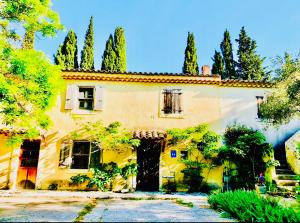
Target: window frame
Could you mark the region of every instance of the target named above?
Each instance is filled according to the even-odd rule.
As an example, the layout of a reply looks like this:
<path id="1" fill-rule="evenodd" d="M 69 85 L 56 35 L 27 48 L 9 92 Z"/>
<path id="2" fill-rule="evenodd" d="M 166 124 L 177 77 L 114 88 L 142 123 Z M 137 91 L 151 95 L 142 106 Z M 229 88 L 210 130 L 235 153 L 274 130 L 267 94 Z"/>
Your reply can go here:
<path id="1" fill-rule="evenodd" d="M 94 107 L 95 107 L 94 103 L 95 99 L 95 86 L 82 86 L 78 85 L 78 90 L 76 100 L 76 108 L 77 110 L 86 111 L 94 111 Z M 80 95 L 80 89 L 92 89 L 93 95 L 93 97 L 91 98 L 81 98 Z M 92 107 L 91 109 L 81 108 L 80 105 L 80 100 L 91 100 L 92 102 Z"/>
<path id="2" fill-rule="evenodd" d="M 263 102 L 264 102 L 265 98 L 264 96 L 256 96 L 256 118 L 260 120 L 261 120 L 263 119 L 263 115 L 261 113 L 260 107 Z"/>
<path id="3" fill-rule="evenodd" d="M 160 101 L 159 112 L 159 116 L 163 118 L 184 118 L 184 112 L 183 108 L 185 107 L 184 104 L 183 96 L 184 92 L 183 89 L 179 88 L 163 88 L 160 92 Z M 173 106 L 174 102 L 173 95 L 177 94 L 177 99 L 179 102 L 180 103 L 174 106 L 178 107 L 174 109 L 173 108 L 172 106 L 171 110 L 175 110 L 175 113 L 171 112 L 173 113 L 165 112 L 166 105 L 165 107 L 165 95 L 169 90 L 172 96 L 171 101 L 172 105 Z M 179 111 L 178 109 L 179 107 Z"/>
<path id="4" fill-rule="evenodd" d="M 91 159 L 93 143 L 96 145 L 97 145 L 95 142 L 83 139 L 84 140 L 72 140 L 67 143 L 66 144 L 66 145 L 69 149 L 69 153 L 62 152 L 62 147 L 61 147 L 60 146 L 59 159 L 58 167 L 61 169 L 67 169 L 73 171 L 87 171 L 91 168 L 93 168 L 94 167 L 90 167 L 91 163 Z M 73 156 L 74 152 L 73 151 L 75 142 L 88 142 L 89 144 L 88 164 L 87 168 L 72 168 L 73 162 Z M 103 161 L 103 154 L 101 149 L 99 146 L 99 155 L 100 155 L 99 159 L 99 163 L 102 163 Z M 61 156 L 62 153 L 66 158 L 63 159 L 69 159 L 69 163 L 66 165 L 64 165 L 61 158 L 62 158 L 62 154 Z M 61 145 L 62 146 L 62 144 L 65 142 L 61 142 Z M 66 154 L 69 154 L 69 156 L 66 156 Z"/>
<path id="5" fill-rule="evenodd" d="M 86 170 L 90 169 L 89 166 L 90 166 L 91 150 L 91 144 L 93 143 L 87 140 L 75 140 L 72 142 L 70 154 L 71 159 L 71 163 L 69 169 L 76 170 Z M 77 142 L 88 142 L 89 144 L 89 149 L 88 160 L 88 164 L 87 168 L 72 168 L 73 162 L 73 155 L 74 143 Z"/>

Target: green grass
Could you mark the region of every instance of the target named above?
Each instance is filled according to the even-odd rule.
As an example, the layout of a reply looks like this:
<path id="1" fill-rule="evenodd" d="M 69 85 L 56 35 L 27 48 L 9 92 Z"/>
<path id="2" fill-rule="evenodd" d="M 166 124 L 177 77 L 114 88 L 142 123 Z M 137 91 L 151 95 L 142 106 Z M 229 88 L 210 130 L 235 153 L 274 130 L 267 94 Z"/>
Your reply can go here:
<path id="1" fill-rule="evenodd" d="M 95 199 L 94 198 L 91 202 L 84 206 L 82 210 L 78 213 L 78 215 L 74 221 L 75 222 L 82 222 L 84 218 L 84 216 L 91 212 L 93 209 L 97 204 L 97 200 Z"/>
<path id="2" fill-rule="evenodd" d="M 210 206 L 214 209 L 228 213 L 230 216 L 235 218 L 242 222 L 300 222 L 300 213 L 291 207 L 285 207 L 279 204 L 278 199 L 270 197 L 262 197 L 258 195 L 255 191 L 250 191 L 239 190 L 235 191 L 230 191 L 222 193 L 211 195 L 208 200 Z"/>
<path id="3" fill-rule="evenodd" d="M 192 208 L 194 206 L 192 202 L 188 202 L 181 199 L 176 199 L 176 203 L 180 205 Z"/>

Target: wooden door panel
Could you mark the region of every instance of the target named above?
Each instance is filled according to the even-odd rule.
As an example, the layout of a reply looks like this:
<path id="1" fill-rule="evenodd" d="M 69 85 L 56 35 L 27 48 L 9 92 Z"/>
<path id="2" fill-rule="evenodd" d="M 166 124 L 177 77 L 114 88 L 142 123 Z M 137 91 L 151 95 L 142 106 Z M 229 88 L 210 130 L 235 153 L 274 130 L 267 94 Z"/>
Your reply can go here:
<path id="1" fill-rule="evenodd" d="M 137 151 L 138 174 L 137 179 L 137 189 L 139 190 L 150 191 L 158 191 L 159 189 L 159 164 L 161 147 L 161 143 L 147 140 L 143 140 L 145 141 L 142 141 L 140 146 Z"/>

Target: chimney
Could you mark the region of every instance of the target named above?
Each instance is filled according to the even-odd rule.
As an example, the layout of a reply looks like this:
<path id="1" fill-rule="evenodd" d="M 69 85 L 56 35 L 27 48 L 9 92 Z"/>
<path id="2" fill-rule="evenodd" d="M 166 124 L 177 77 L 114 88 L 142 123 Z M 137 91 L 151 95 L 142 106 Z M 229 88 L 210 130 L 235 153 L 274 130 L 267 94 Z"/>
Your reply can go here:
<path id="1" fill-rule="evenodd" d="M 202 75 L 211 75 L 211 70 L 209 65 L 203 65 L 201 69 L 202 71 Z"/>

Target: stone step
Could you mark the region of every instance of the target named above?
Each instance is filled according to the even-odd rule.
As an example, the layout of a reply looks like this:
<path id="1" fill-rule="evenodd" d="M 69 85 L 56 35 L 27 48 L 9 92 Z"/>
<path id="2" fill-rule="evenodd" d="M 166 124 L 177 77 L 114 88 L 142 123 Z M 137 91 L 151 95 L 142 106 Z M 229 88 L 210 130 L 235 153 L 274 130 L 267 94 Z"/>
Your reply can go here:
<path id="1" fill-rule="evenodd" d="M 289 168 L 288 164 L 284 164 L 280 163 L 280 166 L 276 166 L 282 169 L 286 169 L 285 168 L 289 169 Z"/>
<path id="2" fill-rule="evenodd" d="M 276 180 L 276 184 L 279 186 L 296 186 L 297 182 L 298 183 L 300 182 L 297 180 Z"/>
<path id="3" fill-rule="evenodd" d="M 296 186 L 278 186 L 278 188 L 279 188 L 290 191 L 294 191 L 295 187 Z"/>
<path id="4" fill-rule="evenodd" d="M 278 168 L 276 168 L 276 174 L 292 174 L 290 175 L 294 174 L 290 169 Z"/>
<path id="5" fill-rule="evenodd" d="M 277 174 L 276 179 L 281 180 L 297 180 L 299 176 L 292 174 Z"/>

